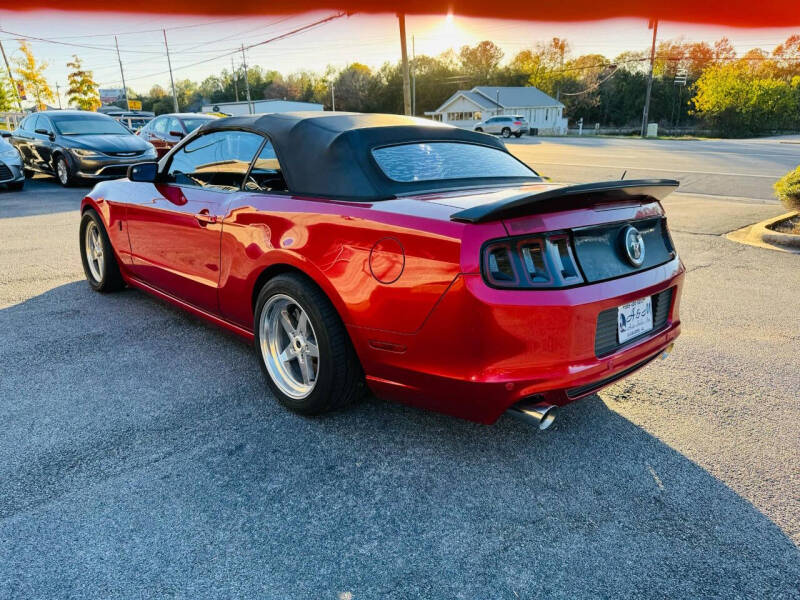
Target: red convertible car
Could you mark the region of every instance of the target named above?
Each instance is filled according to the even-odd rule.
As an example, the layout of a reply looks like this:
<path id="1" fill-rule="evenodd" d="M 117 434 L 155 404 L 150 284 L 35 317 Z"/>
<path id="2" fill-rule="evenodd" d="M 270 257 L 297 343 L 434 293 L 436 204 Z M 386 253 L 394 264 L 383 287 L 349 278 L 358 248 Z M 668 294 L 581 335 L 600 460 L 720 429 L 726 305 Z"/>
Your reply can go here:
<path id="1" fill-rule="evenodd" d="M 207 123 L 185 138 L 159 162 L 132 165 L 126 179 L 99 183 L 82 203 L 80 246 L 86 277 L 96 291 L 107 292 L 133 285 L 253 341 L 268 385 L 282 405 L 304 414 L 317 414 L 347 404 L 368 388 L 376 395 L 488 424 L 509 410 L 546 427 L 552 422 L 554 408 L 588 395 L 629 374 L 668 351 L 679 332 L 679 302 L 684 269 L 671 240 L 660 200 L 678 185 L 670 180 L 619 181 L 570 186 L 551 184 L 509 153 L 499 139 L 483 134 L 403 116 L 322 112 L 223 118 Z"/>

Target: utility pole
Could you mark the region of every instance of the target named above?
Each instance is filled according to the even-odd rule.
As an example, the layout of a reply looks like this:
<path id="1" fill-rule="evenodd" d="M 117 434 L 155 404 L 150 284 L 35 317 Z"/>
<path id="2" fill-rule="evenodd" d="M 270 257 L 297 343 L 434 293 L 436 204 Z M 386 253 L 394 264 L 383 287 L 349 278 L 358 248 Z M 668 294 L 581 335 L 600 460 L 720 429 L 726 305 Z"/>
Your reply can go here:
<path id="1" fill-rule="evenodd" d="M 403 87 L 404 115 L 411 115 L 411 97 L 409 75 L 409 68 L 407 50 L 405 22 L 405 15 L 402 13 L 398 13 L 400 35 L 403 79 Z"/>
<path id="2" fill-rule="evenodd" d="M 248 106 L 248 113 L 253 115 L 253 106 L 251 100 L 250 90 L 248 76 L 248 69 L 246 61 L 246 57 L 244 45 L 242 45 L 241 49 L 243 57 L 243 64 L 245 84 L 246 90 L 246 94 Z"/>
<path id="3" fill-rule="evenodd" d="M 2 54 L 6 67 L 8 75 L 12 85 L 20 112 L 22 112 L 21 98 L 20 97 L 19 89 L 13 77 L 6 54 L 3 46 L 0 40 L 0 51 Z"/>
<path id="4" fill-rule="evenodd" d="M 332 111 L 336 111 L 335 104 L 335 82 L 331 81 L 331 93 L 332 107 Z"/>
<path id="5" fill-rule="evenodd" d="M 652 86 L 654 66 L 658 21 L 657 19 L 652 19 L 650 22 L 650 26 L 653 30 L 652 44 L 651 49 L 649 70 L 643 114 L 641 133 L 642 138 L 646 137 L 647 133 L 648 118 L 649 108 Z"/>
<path id="6" fill-rule="evenodd" d="M 235 69 L 233 56 L 231 56 L 231 62 L 232 68 L 231 73 L 232 75 L 235 94 L 235 101 L 237 102 L 239 101 L 238 88 L 238 75 Z"/>
<path id="7" fill-rule="evenodd" d="M 179 112 L 179 108 L 175 85 L 172 71 L 171 62 L 168 45 L 166 33 L 165 29 L 162 29 L 165 45 L 167 59 L 170 76 L 174 106 L 174 110 L 176 113 Z"/>
<path id="8" fill-rule="evenodd" d="M 114 36 L 115 40 L 116 52 L 117 52 L 120 69 L 122 81 L 123 88 L 123 92 L 126 104 L 126 108 L 129 112 L 130 108 L 129 102 L 128 100 L 127 89 L 124 77 L 124 72 L 118 45 L 118 40 L 116 35 Z"/>
<path id="9" fill-rule="evenodd" d="M 60 86 L 58 82 L 56 82 L 56 89 L 59 106 L 60 111 L 62 108 L 61 98 L 60 93 Z"/>
<path id="10" fill-rule="evenodd" d="M 412 34 L 412 61 L 411 74 L 412 78 L 411 83 L 412 87 L 411 96 L 411 101 L 412 115 L 416 117 L 416 70 L 415 47 L 415 38 Z"/>

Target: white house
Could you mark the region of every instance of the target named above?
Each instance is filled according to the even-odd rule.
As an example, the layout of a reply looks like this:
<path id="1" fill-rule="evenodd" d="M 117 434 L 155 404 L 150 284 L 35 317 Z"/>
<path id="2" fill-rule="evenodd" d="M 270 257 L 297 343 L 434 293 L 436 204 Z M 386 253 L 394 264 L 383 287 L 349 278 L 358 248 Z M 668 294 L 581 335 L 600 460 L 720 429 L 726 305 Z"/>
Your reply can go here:
<path id="1" fill-rule="evenodd" d="M 208 104 L 204 103 L 202 107 L 202 112 L 220 112 L 229 114 L 233 116 L 241 116 L 251 114 L 257 114 L 283 112 L 308 111 L 320 111 L 324 109 L 322 104 L 283 100 L 277 99 L 270 99 L 266 100 L 252 100 L 252 112 L 247 101 L 231 102 L 221 102 L 213 104 Z"/>
<path id="2" fill-rule="evenodd" d="M 534 87 L 507 87 L 477 86 L 469 90 L 459 90 L 450 97 L 436 110 L 424 113 L 435 120 L 462 127 L 471 129 L 479 122 L 493 116 L 506 114 L 525 116 L 530 127 L 538 129 L 540 134 L 551 135 L 565 135 L 567 131 L 567 119 L 563 117 L 564 104 Z"/>

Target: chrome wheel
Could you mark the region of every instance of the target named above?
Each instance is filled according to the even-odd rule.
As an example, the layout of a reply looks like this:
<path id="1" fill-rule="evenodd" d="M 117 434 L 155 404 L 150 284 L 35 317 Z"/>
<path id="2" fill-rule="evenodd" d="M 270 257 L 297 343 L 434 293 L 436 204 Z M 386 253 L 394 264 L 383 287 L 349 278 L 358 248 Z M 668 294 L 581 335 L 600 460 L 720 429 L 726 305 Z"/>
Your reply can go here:
<path id="1" fill-rule="evenodd" d="M 278 388 L 289 397 L 299 400 L 308 397 L 315 387 L 319 373 L 319 351 L 317 339 L 312 325 L 304 309 L 292 298 L 283 294 L 277 294 L 269 298 L 262 310 L 259 322 L 259 336 L 261 353 L 269 375 Z"/>
<path id="2" fill-rule="evenodd" d="M 66 186 L 69 180 L 69 175 L 66 163 L 63 158 L 57 161 L 56 168 L 58 178 L 61 184 Z"/>
<path id="3" fill-rule="evenodd" d="M 98 283 L 102 281 L 104 270 L 104 259 L 102 237 L 98 225 L 92 221 L 87 226 L 85 232 L 85 249 L 87 265 L 92 276 Z"/>

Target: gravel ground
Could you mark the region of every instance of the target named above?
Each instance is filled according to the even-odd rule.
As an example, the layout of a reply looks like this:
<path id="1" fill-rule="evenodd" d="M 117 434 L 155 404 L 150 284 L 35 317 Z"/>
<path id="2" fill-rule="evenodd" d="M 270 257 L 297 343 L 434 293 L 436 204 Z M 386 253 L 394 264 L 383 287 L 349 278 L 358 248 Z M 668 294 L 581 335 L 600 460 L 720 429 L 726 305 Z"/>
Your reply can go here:
<path id="1" fill-rule="evenodd" d="M 667 203 L 675 240 L 689 269 L 682 306 L 684 330 L 673 355 L 599 394 L 565 408 L 551 431 L 540 433 L 508 417 L 490 428 L 372 399 L 327 418 L 307 419 L 286 412 L 271 399 L 248 345 L 136 290 L 100 296 L 84 283 L 76 245 L 80 190 L 61 191 L 37 178 L 23 194 L 0 193 L 0 539 L 0 598 L 266 598 L 289 599 L 456 598 L 800 598 L 800 406 L 798 290 L 800 286 L 800 257 L 734 244 L 719 235 L 780 212 L 780 206 L 676 196 Z"/>

